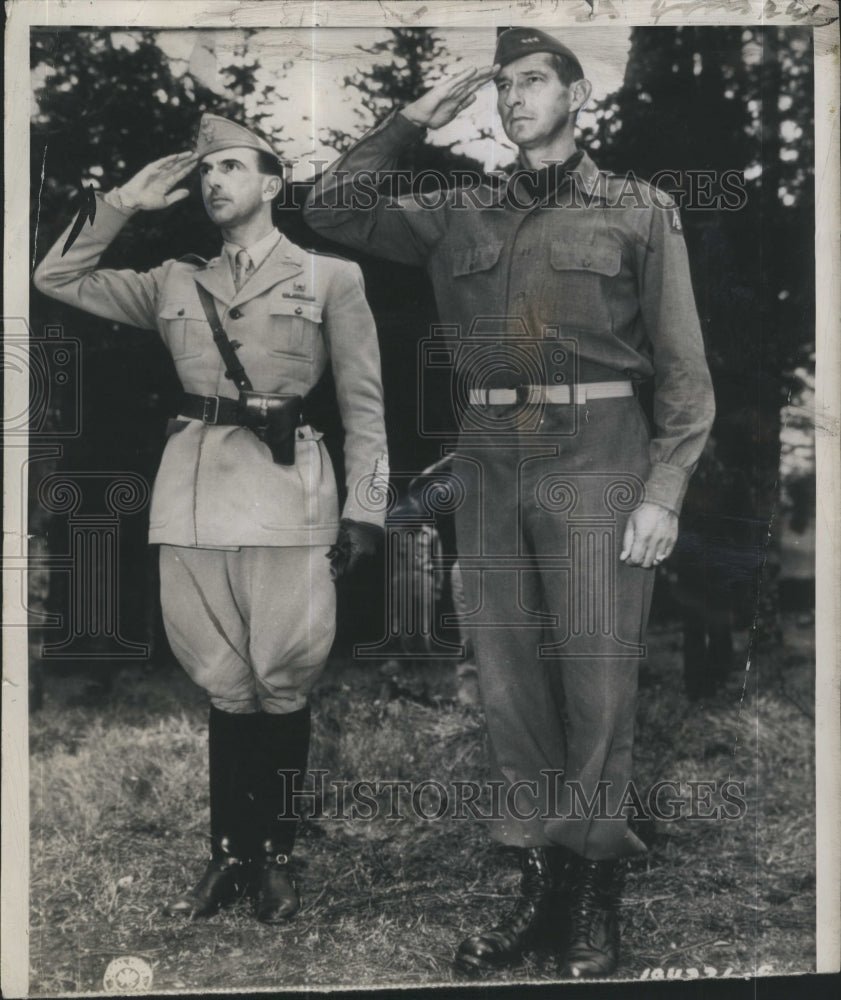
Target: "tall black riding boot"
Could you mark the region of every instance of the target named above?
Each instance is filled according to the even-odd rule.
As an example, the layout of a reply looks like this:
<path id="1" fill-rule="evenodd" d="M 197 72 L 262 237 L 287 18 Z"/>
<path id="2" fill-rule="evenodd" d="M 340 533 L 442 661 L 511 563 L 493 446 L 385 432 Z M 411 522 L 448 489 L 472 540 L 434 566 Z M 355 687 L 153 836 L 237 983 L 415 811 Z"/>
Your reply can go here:
<path id="1" fill-rule="evenodd" d="M 253 793 L 254 841 L 250 889 L 255 901 L 255 916 L 264 923 L 277 924 L 289 919 L 300 908 L 300 899 L 289 869 L 289 857 L 294 846 L 297 824 L 295 791 L 301 791 L 307 766 L 310 738 L 310 707 L 306 706 L 296 712 L 281 714 L 260 713 L 253 746 L 253 777 L 251 785 Z"/>
<path id="2" fill-rule="evenodd" d="M 244 825 L 250 803 L 242 782 L 242 748 L 249 743 L 258 717 L 256 713 L 238 714 L 224 712 L 212 706 L 208 726 L 209 757 L 211 856 L 204 874 L 196 886 L 168 903 L 165 908 L 169 915 L 193 918 L 210 916 L 222 906 L 229 905 L 243 896 L 246 887 L 247 833 Z"/>
<path id="3" fill-rule="evenodd" d="M 561 976 L 574 978 L 603 977 L 611 975 L 616 969 L 619 952 L 619 929 L 616 909 L 620 892 L 621 864 L 615 861 L 594 861 L 578 858 L 574 864 L 572 872 L 570 910 L 570 939 Z"/>
<path id="4" fill-rule="evenodd" d="M 481 971 L 512 963 L 520 958 L 525 948 L 534 942 L 540 931 L 544 930 L 553 912 L 555 900 L 565 892 L 566 851 L 556 848 L 522 848 L 520 852 L 521 879 L 520 896 L 512 910 L 493 928 L 465 939 L 459 947 L 456 957 L 457 966 L 467 972 Z"/>

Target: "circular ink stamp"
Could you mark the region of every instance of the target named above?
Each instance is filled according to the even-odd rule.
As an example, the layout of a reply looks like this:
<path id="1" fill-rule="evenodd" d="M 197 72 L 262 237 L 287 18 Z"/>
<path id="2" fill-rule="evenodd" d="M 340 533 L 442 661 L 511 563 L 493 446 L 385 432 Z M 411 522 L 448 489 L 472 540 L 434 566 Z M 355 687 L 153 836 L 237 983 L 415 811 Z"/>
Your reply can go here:
<path id="1" fill-rule="evenodd" d="M 106 991 L 123 993 L 147 991 L 152 984 L 153 978 L 153 972 L 151 966 L 143 959 L 133 956 L 124 956 L 111 961 L 104 972 L 103 985 Z"/>

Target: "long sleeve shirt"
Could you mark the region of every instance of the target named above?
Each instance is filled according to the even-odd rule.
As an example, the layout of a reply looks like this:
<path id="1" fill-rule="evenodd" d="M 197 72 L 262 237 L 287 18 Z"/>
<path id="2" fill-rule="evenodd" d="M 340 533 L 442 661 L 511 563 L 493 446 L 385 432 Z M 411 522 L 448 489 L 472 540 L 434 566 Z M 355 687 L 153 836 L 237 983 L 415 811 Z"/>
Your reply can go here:
<path id="1" fill-rule="evenodd" d="M 679 514 L 688 480 L 704 448 L 714 416 L 713 392 L 693 292 L 678 210 L 661 193 L 638 181 L 629 189 L 624 178 L 599 172 L 585 152 L 555 188 L 536 196 L 516 180 L 439 192 L 386 195 L 378 172 L 394 171 L 401 150 L 421 137 L 424 130 L 395 112 L 331 165 L 317 181 L 303 213 L 311 228 L 339 243 L 401 263 L 425 267 L 433 285 L 441 324 L 452 325 L 460 338 L 485 337 L 494 325 L 508 337 L 535 345 L 543 384 L 654 379 L 654 431 L 650 446 L 651 472 L 645 484 L 645 499 Z M 558 352 L 558 335 L 575 350 Z"/>

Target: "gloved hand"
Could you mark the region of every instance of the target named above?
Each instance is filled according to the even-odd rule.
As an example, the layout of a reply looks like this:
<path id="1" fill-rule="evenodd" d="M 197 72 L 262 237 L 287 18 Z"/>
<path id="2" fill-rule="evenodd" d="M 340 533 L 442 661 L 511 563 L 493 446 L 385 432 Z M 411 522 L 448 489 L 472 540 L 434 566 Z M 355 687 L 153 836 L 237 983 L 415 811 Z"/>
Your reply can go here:
<path id="1" fill-rule="evenodd" d="M 339 580 L 355 569 L 362 558 L 370 558 L 375 554 L 378 543 L 384 533 L 382 528 L 374 524 L 343 518 L 340 522 L 339 531 L 336 542 L 328 551 L 327 556 L 331 564 L 331 575 L 334 580 Z"/>

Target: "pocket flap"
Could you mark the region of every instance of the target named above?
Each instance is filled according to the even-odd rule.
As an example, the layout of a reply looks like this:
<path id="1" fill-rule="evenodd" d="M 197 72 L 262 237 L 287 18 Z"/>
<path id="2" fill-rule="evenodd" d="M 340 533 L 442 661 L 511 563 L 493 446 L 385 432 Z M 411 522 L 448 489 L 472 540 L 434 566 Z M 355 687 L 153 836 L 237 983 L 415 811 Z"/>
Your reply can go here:
<path id="1" fill-rule="evenodd" d="M 453 248 L 452 252 L 453 258 L 453 274 L 456 276 L 489 270 L 496 264 L 499 258 L 503 244 L 500 240 L 478 244 L 472 244 Z"/>
<path id="2" fill-rule="evenodd" d="M 272 315 L 295 317 L 300 317 L 315 323 L 321 323 L 322 317 L 322 303 L 297 296 L 290 292 L 283 292 L 277 289 L 268 296 L 268 311 Z"/>
<path id="3" fill-rule="evenodd" d="M 592 245 L 554 241 L 552 245 L 550 258 L 552 267 L 559 270 L 575 270 L 590 271 L 609 276 L 617 276 L 621 267 L 621 247 L 611 245 Z"/>
<path id="4" fill-rule="evenodd" d="M 200 302 L 187 300 L 174 300 L 172 301 L 165 301 L 160 304 L 158 310 L 158 316 L 163 319 L 172 320 L 179 319 L 206 320 L 206 316 L 201 306 Z"/>

